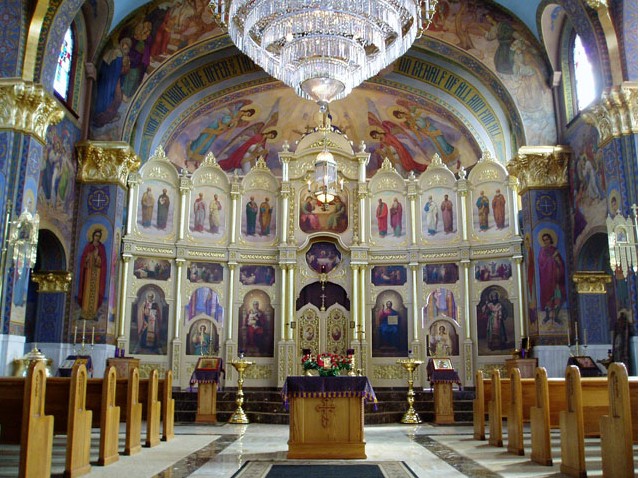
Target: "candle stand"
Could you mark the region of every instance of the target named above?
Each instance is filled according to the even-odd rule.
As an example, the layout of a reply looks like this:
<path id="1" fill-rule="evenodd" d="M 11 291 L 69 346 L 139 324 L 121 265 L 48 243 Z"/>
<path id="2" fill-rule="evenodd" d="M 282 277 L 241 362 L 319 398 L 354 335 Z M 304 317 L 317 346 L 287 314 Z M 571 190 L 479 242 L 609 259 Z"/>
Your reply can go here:
<path id="1" fill-rule="evenodd" d="M 244 381 L 244 372 L 255 362 L 248 361 L 243 358 L 239 360 L 230 362 L 233 367 L 235 368 L 238 373 L 238 390 L 236 396 L 236 401 L 237 408 L 229 420 L 229 423 L 236 424 L 248 424 L 249 421 L 242 407 L 244 400 L 244 393 L 242 388 Z"/>
<path id="2" fill-rule="evenodd" d="M 410 424 L 417 424 L 421 423 L 421 419 L 416 412 L 413 406 L 415 398 L 415 394 L 413 387 L 414 380 L 413 375 L 416 368 L 425 362 L 420 360 L 416 360 L 412 358 L 400 359 L 396 363 L 402 366 L 408 373 L 408 385 L 407 400 L 409 407 L 401 419 L 401 423 Z"/>

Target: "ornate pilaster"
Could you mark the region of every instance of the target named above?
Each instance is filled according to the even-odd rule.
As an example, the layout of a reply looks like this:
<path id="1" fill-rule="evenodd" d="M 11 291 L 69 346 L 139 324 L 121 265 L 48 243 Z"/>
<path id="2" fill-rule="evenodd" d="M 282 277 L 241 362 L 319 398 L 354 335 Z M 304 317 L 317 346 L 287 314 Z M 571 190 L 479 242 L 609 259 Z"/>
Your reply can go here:
<path id="1" fill-rule="evenodd" d="M 233 337 L 234 319 L 233 321 L 234 311 L 234 296 L 235 294 L 234 289 L 236 281 L 235 274 L 237 264 L 233 263 L 228 263 L 229 278 L 228 299 L 227 308 L 228 312 L 227 315 L 228 319 L 227 328 L 227 340 L 231 341 Z"/>
<path id="2" fill-rule="evenodd" d="M 518 150 L 518 155 L 506 165 L 510 175 L 517 177 L 519 184 L 519 192 L 520 196 L 530 189 L 552 189 L 568 187 L 568 165 L 572 150 L 566 146 L 523 146 Z"/>
<path id="3" fill-rule="evenodd" d="M 78 169 L 77 180 L 82 183 L 103 183 L 120 185 L 123 189 L 127 187 L 127 180 L 130 173 L 137 171 L 140 166 L 140 160 L 128 143 L 122 142 L 84 141 L 75 145 L 78 159 Z"/>
<path id="4" fill-rule="evenodd" d="M 417 181 L 412 170 L 409 176 L 409 180 L 407 188 L 407 196 L 409 200 L 410 212 L 410 229 L 411 227 L 410 244 L 415 245 L 417 241 L 417 227 L 416 204 L 418 193 Z"/>
<path id="5" fill-rule="evenodd" d="M 412 296 L 412 309 L 411 334 L 413 342 L 418 342 L 418 326 L 420 314 L 420 306 L 421 302 L 419 296 L 419 274 L 420 266 L 416 262 L 409 265 L 411 273 L 412 289 L 411 288 Z"/>
<path id="6" fill-rule="evenodd" d="M 612 282 L 612 279 L 610 275 L 603 272 L 579 271 L 572 274 L 572 279 L 575 285 L 578 294 L 607 294 L 607 289 L 606 285 Z"/>
<path id="7" fill-rule="evenodd" d="M 44 144 L 46 140 L 46 133 L 49 126 L 59 123 L 64 117 L 64 112 L 55 99 L 40 85 L 20 80 L 12 80 L 0 79 L 0 129 L 7 129 L 17 131 L 35 137 Z"/>
<path id="8" fill-rule="evenodd" d="M 193 186 L 193 183 L 187 173 L 183 171 L 180 176 L 179 188 L 180 194 L 180 222 L 178 228 L 178 240 L 180 241 L 184 240 L 184 235 L 188 225 L 188 218 L 187 214 L 188 206 L 188 196 Z M 130 214 L 127 216 L 131 217 L 134 215 Z M 131 179 L 129 183 L 131 186 Z M 134 209 L 128 209 L 131 211 Z"/>
<path id="9" fill-rule="evenodd" d="M 118 332 L 117 345 L 120 349 L 126 350 L 127 342 L 125 326 L 126 307 L 128 284 L 129 272 L 131 260 L 131 255 L 125 251 L 122 256 L 120 280 L 120 292 L 118 306 L 117 328 Z"/>
<path id="10" fill-rule="evenodd" d="M 230 244 L 235 244 L 237 240 L 237 236 L 238 234 L 236 225 L 237 221 L 236 221 L 238 206 L 240 200 L 241 192 L 241 186 L 238 174 L 234 174 L 231 183 L 231 189 L 230 193 L 231 199 L 231 219 Z"/>
<path id="11" fill-rule="evenodd" d="M 604 92 L 600 101 L 582 113 L 586 122 L 592 125 L 598 130 L 599 136 L 599 145 L 601 146 L 607 143 L 613 138 L 631 134 L 637 134 L 638 112 L 638 92 L 637 83 L 626 82 L 620 85 L 615 86 Z"/>
<path id="12" fill-rule="evenodd" d="M 359 302 L 359 288 L 357 287 L 359 278 L 359 266 L 357 265 L 351 264 L 352 280 L 352 319 L 354 326 L 351 330 L 352 335 L 351 340 L 359 340 L 358 334 L 358 330 Z"/>

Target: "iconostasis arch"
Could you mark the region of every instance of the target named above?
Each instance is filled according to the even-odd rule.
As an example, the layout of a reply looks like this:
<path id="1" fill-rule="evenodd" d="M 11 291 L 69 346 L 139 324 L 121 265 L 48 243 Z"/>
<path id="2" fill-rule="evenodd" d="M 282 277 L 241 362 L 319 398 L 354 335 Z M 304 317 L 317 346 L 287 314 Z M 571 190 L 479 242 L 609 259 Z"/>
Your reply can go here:
<path id="1" fill-rule="evenodd" d="M 241 181 L 241 200 L 237 211 L 236 224 L 240 225 L 238 242 L 241 246 L 258 247 L 268 246 L 275 247 L 280 236 L 278 228 L 278 192 L 280 185 L 277 179 L 267 166 L 264 158 L 260 157 L 256 163 Z"/>
<path id="2" fill-rule="evenodd" d="M 389 158 L 385 158 L 381 167 L 372 178 L 369 184 L 369 196 L 370 200 L 368 230 L 369 244 L 372 250 L 388 249 L 392 247 L 402 248 L 409 245 L 409 233 L 410 223 L 407 219 L 408 215 L 406 188 L 405 181 L 393 165 Z"/>

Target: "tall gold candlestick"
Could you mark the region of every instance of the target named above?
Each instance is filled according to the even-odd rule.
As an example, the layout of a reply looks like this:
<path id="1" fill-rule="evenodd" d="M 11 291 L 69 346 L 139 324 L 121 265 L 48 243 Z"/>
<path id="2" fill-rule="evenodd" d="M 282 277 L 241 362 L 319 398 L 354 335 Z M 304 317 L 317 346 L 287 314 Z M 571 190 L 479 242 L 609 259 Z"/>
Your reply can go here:
<path id="1" fill-rule="evenodd" d="M 400 423 L 415 424 L 421 423 L 421 420 L 413 406 L 415 399 L 415 393 L 413 389 L 413 385 L 414 381 L 413 374 L 416 368 L 425 362 L 420 360 L 416 360 L 412 358 L 400 359 L 396 363 L 404 367 L 408 374 L 408 384 L 407 401 L 409 406 L 407 410 L 404 414 Z"/>
<path id="2" fill-rule="evenodd" d="M 236 401 L 237 409 L 229 420 L 229 423 L 236 424 L 248 424 L 249 421 L 242 407 L 244 400 L 243 384 L 244 380 L 244 372 L 255 362 L 248 361 L 242 358 L 240 360 L 232 361 L 231 365 L 235 368 L 239 375 L 238 380 L 238 390 L 236 396 Z"/>

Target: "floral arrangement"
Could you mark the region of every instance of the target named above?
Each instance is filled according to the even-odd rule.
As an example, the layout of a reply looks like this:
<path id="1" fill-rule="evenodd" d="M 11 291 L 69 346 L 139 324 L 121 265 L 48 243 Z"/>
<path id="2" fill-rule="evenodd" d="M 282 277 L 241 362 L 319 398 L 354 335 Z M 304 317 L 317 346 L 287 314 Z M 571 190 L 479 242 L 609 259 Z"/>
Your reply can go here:
<path id="1" fill-rule="evenodd" d="M 308 373 L 313 370 L 317 370 L 320 376 L 338 376 L 341 370 L 352 370 L 353 366 L 353 352 L 350 348 L 346 356 L 342 355 L 327 353 L 312 355 L 308 349 L 304 349 L 301 362 L 304 370 Z"/>

